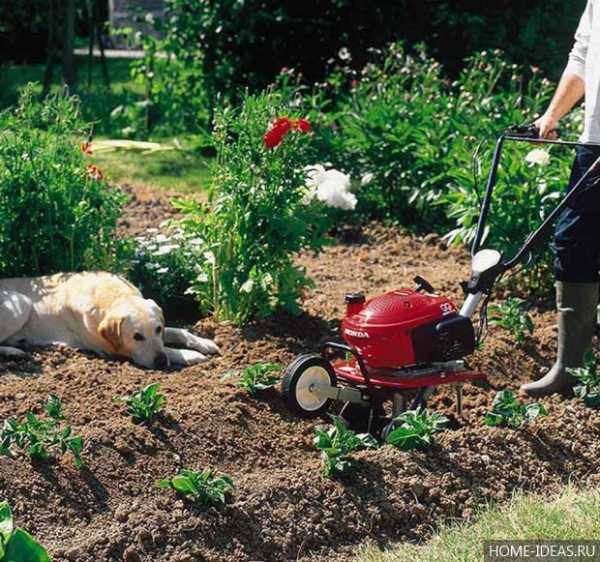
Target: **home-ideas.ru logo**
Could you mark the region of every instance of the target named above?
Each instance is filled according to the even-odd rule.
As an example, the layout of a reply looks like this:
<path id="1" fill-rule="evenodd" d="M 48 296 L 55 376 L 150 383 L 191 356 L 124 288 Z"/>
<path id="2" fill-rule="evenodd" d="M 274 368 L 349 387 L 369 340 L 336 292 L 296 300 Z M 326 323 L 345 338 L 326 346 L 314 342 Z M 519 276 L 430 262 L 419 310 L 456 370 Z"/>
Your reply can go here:
<path id="1" fill-rule="evenodd" d="M 590 541 L 586 540 L 576 541 L 554 541 L 546 540 L 542 541 L 530 540 L 517 541 L 509 540 L 484 541 L 484 562 L 585 562 L 600 561 L 600 541 Z"/>

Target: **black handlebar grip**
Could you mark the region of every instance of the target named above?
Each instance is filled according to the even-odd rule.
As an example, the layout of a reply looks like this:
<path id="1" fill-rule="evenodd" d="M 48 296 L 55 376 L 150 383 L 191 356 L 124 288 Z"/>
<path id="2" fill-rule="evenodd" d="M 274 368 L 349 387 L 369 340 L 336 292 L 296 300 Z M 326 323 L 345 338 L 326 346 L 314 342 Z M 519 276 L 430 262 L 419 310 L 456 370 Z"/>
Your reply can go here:
<path id="1" fill-rule="evenodd" d="M 525 138 L 538 139 L 540 138 L 540 133 L 539 128 L 532 124 L 525 124 L 523 125 L 519 125 L 513 126 L 508 129 L 508 133 L 514 136 L 517 136 Z M 560 129 L 554 129 L 554 132 L 560 137 Z"/>

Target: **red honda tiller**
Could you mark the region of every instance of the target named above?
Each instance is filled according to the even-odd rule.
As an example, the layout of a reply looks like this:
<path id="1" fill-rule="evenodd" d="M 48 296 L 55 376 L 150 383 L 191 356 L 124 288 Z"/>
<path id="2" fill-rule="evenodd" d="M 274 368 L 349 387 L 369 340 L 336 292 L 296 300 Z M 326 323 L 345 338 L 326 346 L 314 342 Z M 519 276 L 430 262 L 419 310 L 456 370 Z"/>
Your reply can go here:
<path id="1" fill-rule="evenodd" d="M 345 403 L 340 414 L 349 424 L 366 426 L 369 431 L 383 428 L 383 439 L 394 426 L 385 412 L 384 403 L 392 401 L 392 420 L 408 408 L 425 407 L 427 399 L 439 385 L 452 385 L 455 389 L 458 416 L 462 414 L 462 385 L 467 382 L 484 381 L 486 376 L 465 366 L 463 358 L 474 352 L 485 325 L 487 303 L 494 284 L 503 274 L 531 256 L 530 252 L 542 239 L 558 216 L 573 199 L 600 164 L 600 157 L 534 232 L 529 235 L 521 249 L 508 261 L 496 250 L 480 249 L 504 142 L 509 141 L 577 146 L 582 143 L 540 139 L 538 130 L 531 126 L 518 126 L 510 129 L 498 138 L 477 227 L 476 235 L 472 248 L 472 272 L 469 280 L 461 284 L 465 294 L 465 300 L 460 312 L 450 299 L 436 294 L 433 287 L 421 277 L 415 277 L 416 288 L 392 291 L 366 301 L 365 296 L 359 293 L 345 295 L 347 311 L 341 326 L 342 341 L 326 341 L 322 345 L 320 354 L 299 355 L 286 369 L 282 380 L 282 394 L 289 409 L 305 417 L 322 415 L 334 400 Z M 477 333 L 471 319 L 482 301 Z"/>

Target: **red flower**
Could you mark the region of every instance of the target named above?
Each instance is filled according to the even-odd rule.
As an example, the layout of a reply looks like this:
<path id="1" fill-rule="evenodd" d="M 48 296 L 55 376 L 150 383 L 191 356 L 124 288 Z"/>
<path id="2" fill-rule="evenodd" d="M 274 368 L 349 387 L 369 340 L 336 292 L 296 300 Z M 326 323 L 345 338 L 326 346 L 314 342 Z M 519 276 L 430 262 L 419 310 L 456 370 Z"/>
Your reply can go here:
<path id="1" fill-rule="evenodd" d="M 272 124 L 270 128 L 264 136 L 264 143 L 267 148 L 272 149 L 279 145 L 287 134 L 292 130 L 298 130 L 305 133 L 310 132 L 311 128 L 310 123 L 305 119 L 291 119 L 287 117 L 277 118 Z"/>
<path id="2" fill-rule="evenodd" d="M 88 177 L 95 180 L 103 180 L 104 176 L 101 170 L 96 166 L 92 164 L 90 164 L 87 168 Z"/>
<path id="3" fill-rule="evenodd" d="M 83 152 L 87 155 L 92 155 L 92 145 L 90 141 L 88 141 L 84 143 L 81 143 L 80 147 L 82 152 Z"/>
<path id="4" fill-rule="evenodd" d="M 294 124 L 297 129 L 305 133 L 307 133 L 311 131 L 311 126 L 309 121 L 305 119 L 297 119 Z"/>

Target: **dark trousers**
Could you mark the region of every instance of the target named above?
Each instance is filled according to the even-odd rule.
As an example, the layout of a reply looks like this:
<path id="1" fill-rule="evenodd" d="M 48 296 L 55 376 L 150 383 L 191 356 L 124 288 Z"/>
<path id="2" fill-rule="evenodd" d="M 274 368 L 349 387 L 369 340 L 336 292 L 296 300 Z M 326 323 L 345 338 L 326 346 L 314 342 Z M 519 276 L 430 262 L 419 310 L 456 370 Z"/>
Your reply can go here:
<path id="1" fill-rule="evenodd" d="M 575 198 L 563 212 L 556 223 L 553 248 L 555 256 L 555 273 L 557 281 L 570 282 L 590 283 L 600 281 L 600 170 L 591 176 Z M 579 147 L 573 165 L 569 185 L 569 190 L 573 188 L 589 168 L 600 155 L 600 147 Z"/>

